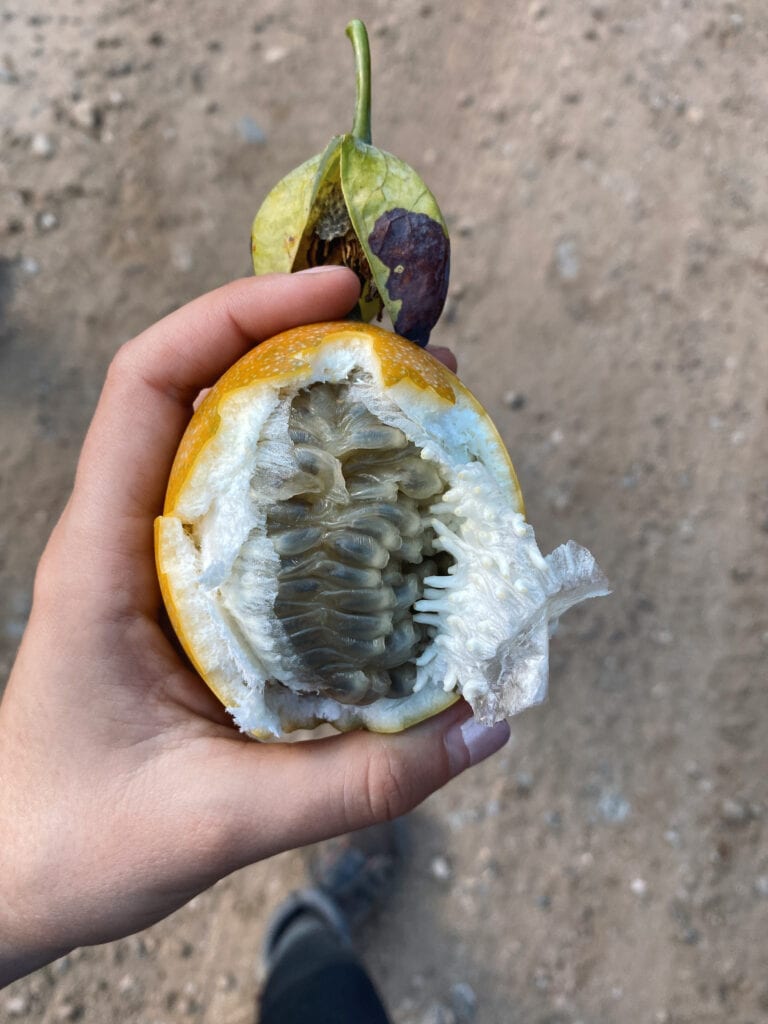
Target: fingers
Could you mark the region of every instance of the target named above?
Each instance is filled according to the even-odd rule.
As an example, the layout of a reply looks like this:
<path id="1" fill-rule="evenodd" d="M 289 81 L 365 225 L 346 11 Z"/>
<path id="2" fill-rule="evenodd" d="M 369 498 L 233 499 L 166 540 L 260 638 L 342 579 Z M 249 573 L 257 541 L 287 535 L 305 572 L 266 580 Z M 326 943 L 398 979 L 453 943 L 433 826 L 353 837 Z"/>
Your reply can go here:
<path id="1" fill-rule="evenodd" d="M 123 347 L 114 361 L 86 441 L 76 484 L 96 506 L 117 516 L 155 513 L 160 507 L 172 460 L 198 392 L 211 384 L 254 343 L 298 324 L 344 316 L 355 302 L 359 288 L 356 276 L 343 268 L 326 268 L 324 273 L 264 276 L 236 281 L 203 296 L 166 317 Z"/>
<path id="2" fill-rule="evenodd" d="M 193 399 L 257 342 L 298 324 L 343 317 L 354 304 L 360 289 L 356 275 L 342 267 L 330 267 L 293 275 L 271 275 L 234 281 L 182 307 L 123 346 L 114 360 L 83 447 L 71 501 L 57 535 L 66 539 L 59 547 L 79 568 L 80 577 L 91 565 L 98 567 L 98 578 L 107 581 L 110 576 L 126 583 L 126 559 L 133 573 L 151 577 L 152 520 L 160 511 L 174 453 L 192 412 Z M 147 579 L 140 579 L 134 588 L 147 593 Z M 94 582 L 82 579 L 87 590 Z"/>
<path id="3" fill-rule="evenodd" d="M 491 755 L 509 740 L 509 727 L 505 721 L 487 729 L 478 724 L 463 701 L 441 714 L 400 734 L 385 736 L 362 732 L 305 743 L 255 746 L 249 743 L 238 747 L 215 767 L 209 765 L 208 778 L 212 782 L 211 770 L 216 771 L 228 814 L 226 846 L 241 865 L 277 852 L 403 815 L 465 769 Z"/>

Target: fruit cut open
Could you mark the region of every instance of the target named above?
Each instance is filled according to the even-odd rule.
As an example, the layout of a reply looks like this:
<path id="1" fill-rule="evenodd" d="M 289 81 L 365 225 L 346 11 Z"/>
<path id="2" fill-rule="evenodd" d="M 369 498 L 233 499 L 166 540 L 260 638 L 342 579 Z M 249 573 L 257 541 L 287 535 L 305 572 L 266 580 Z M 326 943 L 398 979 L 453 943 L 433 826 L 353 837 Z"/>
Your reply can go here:
<path id="1" fill-rule="evenodd" d="M 560 614 L 576 601 L 609 591 L 590 553 L 570 541 L 544 559 L 525 518 L 519 486 L 506 450 L 488 415 L 455 376 L 423 350 L 380 328 L 344 322 L 297 328 L 256 347 L 221 378 L 195 413 L 174 462 L 163 515 L 156 522 L 156 553 L 161 586 L 172 623 L 192 662 L 244 731 L 264 740 L 327 722 L 342 730 L 361 727 L 383 732 L 398 731 L 439 711 L 463 695 L 483 723 L 492 723 L 541 699 L 546 691 L 549 633 Z"/>

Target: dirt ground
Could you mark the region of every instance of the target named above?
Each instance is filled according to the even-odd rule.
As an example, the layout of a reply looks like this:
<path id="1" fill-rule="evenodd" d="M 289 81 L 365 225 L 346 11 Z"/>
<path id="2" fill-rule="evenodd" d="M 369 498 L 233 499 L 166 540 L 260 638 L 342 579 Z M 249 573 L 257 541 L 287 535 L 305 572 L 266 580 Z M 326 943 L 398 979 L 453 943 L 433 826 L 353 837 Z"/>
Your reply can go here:
<path id="1" fill-rule="evenodd" d="M 411 862 L 389 908 L 363 936 L 362 950 L 398 1024 L 711 1024 L 768 1022 L 767 670 L 768 643 L 768 148 L 768 13 L 763 0 L 648 0 L 405 3 L 207 2 L 5 1 L 0 9 L 0 292 L 2 324 L 0 411 L 2 669 L 8 671 L 28 613 L 35 563 L 71 485 L 75 460 L 109 360 L 121 342 L 169 310 L 248 269 L 249 223 L 258 204 L 276 179 L 351 125 L 354 81 L 345 21 L 357 14 L 370 25 L 374 63 L 374 139 L 418 168 L 437 195 L 452 231 L 454 266 L 447 310 L 434 338 L 456 349 L 463 376 L 491 412 L 511 448 L 543 550 L 571 537 L 591 548 L 616 586 L 614 595 L 568 614 L 554 643 L 550 701 L 512 722 L 513 742 L 503 753 L 431 798 L 414 818 Z M 147 933 L 71 955 L 0 993 L 0 1021 L 249 1024 L 259 980 L 258 950 L 267 916 L 303 875 L 298 853 L 235 874 Z"/>

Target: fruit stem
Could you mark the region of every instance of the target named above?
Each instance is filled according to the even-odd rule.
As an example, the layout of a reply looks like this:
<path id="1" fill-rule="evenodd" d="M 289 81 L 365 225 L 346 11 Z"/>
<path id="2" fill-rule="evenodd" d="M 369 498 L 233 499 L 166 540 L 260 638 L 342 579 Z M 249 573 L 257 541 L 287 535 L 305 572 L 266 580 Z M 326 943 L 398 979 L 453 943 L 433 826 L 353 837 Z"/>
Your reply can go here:
<path id="1" fill-rule="evenodd" d="M 369 146 L 372 140 L 371 133 L 371 82 L 369 41 L 367 31 L 363 22 L 358 19 L 354 19 L 346 26 L 346 33 L 352 44 L 355 58 L 356 80 L 356 87 L 357 93 L 352 135 Z"/>

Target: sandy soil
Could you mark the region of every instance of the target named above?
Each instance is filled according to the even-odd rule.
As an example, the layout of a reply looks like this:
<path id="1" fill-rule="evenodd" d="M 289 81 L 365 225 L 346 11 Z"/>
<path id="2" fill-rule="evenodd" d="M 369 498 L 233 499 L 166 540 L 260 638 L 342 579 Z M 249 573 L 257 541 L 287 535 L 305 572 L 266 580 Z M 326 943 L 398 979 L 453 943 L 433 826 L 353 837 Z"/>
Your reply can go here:
<path id="1" fill-rule="evenodd" d="M 615 583 L 615 595 L 569 614 L 554 645 L 551 700 L 513 722 L 513 743 L 503 754 L 445 789 L 417 813 L 411 865 L 388 911 L 364 936 L 364 952 L 398 1024 L 528 1024 L 768 1022 L 768 847 L 766 843 L 768 583 L 768 201 L 767 197 L 768 13 L 762 0 L 410 3 L 231 3 L 69 0 L 56 6 L 7 0 L 0 12 L 0 299 L 2 303 L 0 410 L 2 664 L 7 671 L 25 623 L 36 560 L 72 482 L 74 462 L 107 365 L 121 341 L 189 298 L 248 270 L 248 222 L 270 185 L 351 122 L 352 64 L 343 26 L 353 12 L 368 20 L 374 49 L 375 140 L 418 167 L 437 195 L 452 229 L 455 259 L 449 303 L 436 338 L 456 348 L 465 379 L 491 411 L 511 447 L 543 549 L 572 537 L 592 548 Z M 79 951 L 0 994 L 0 1020 L 234 1024 L 249 1023 L 258 982 L 257 953 L 267 915 L 303 875 L 294 853 L 233 876 L 151 931 L 104 947 Z"/>

